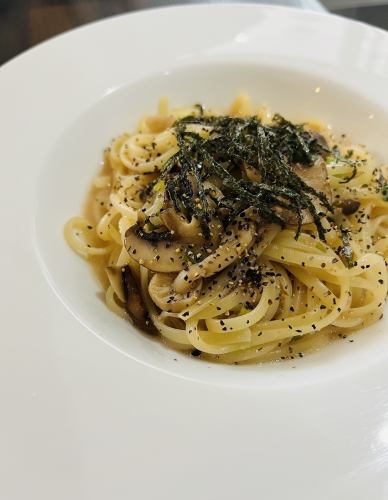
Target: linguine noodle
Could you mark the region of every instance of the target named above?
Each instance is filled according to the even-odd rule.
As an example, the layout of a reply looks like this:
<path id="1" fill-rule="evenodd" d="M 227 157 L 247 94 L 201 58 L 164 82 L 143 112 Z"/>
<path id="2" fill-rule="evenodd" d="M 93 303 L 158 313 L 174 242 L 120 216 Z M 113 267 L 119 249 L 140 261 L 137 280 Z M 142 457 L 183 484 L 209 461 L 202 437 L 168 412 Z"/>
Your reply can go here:
<path id="1" fill-rule="evenodd" d="M 247 96 L 241 95 L 235 101 L 223 120 L 213 121 L 218 114 L 197 106 L 171 110 L 166 100 L 161 100 L 157 115 L 143 118 L 134 134 L 126 133 L 116 138 L 105 152 L 103 169 L 93 182 L 85 217 L 75 217 L 66 222 L 65 233 L 66 241 L 79 254 L 92 262 L 105 290 L 107 306 L 118 315 L 130 319 L 144 330 L 155 330 L 174 347 L 205 358 L 227 363 L 254 362 L 297 357 L 323 346 L 336 337 L 343 337 L 380 319 L 387 294 L 388 216 L 384 171 L 362 147 L 349 144 L 346 138 L 336 141 L 321 124 L 311 122 L 297 127 L 270 115 L 265 108 L 253 109 Z M 290 188 L 264 182 L 265 174 L 270 180 L 272 174 L 234 156 L 229 162 L 225 160 L 225 145 L 221 153 L 198 148 L 215 147 L 222 138 L 215 125 L 232 127 L 238 138 L 238 127 L 261 131 L 268 140 L 282 127 L 281 152 L 274 160 L 285 161 L 293 137 L 304 147 L 317 148 L 311 155 L 315 166 L 289 160 L 293 182 L 303 180 L 297 196 Z M 185 149 L 193 154 L 191 169 L 183 180 Z M 253 149 L 246 134 L 247 148 Z M 241 188 L 241 204 L 236 193 Z M 259 194 L 264 201 L 255 204 Z M 215 174 L 217 168 L 221 169 L 221 177 Z"/>

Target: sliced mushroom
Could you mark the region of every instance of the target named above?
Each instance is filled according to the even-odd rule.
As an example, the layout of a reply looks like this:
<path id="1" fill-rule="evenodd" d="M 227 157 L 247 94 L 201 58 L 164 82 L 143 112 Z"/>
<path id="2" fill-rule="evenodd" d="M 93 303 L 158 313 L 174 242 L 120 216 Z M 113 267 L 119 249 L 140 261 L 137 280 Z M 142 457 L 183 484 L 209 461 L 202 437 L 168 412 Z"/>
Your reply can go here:
<path id="1" fill-rule="evenodd" d="M 319 157 L 312 166 L 306 166 L 299 164 L 293 164 L 293 171 L 309 186 L 313 188 L 316 192 L 320 192 L 326 195 L 329 201 L 332 199 L 332 194 L 329 182 L 327 169 L 326 164 L 323 158 Z"/>
<path id="2" fill-rule="evenodd" d="M 309 186 L 319 193 L 323 193 L 327 198 L 330 203 L 332 199 L 332 194 L 329 182 L 326 164 L 323 158 L 319 157 L 312 166 L 306 166 L 298 163 L 293 165 L 293 171 Z M 302 223 L 305 224 L 312 223 L 314 219 L 308 210 L 304 210 L 302 214 Z M 317 211 L 326 211 L 326 209 L 319 200 L 319 199 L 311 197 L 311 200 Z M 291 213 L 286 215 L 286 220 L 291 224 L 296 224 L 297 220 L 294 214 Z M 281 212 L 284 216 L 284 211 Z"/>
<path id="3" fill-rule="evenodd" d="M 314 163 L 314 164 L 310 166 L 297 163 L 292 166 L 293 172 L 304 181 L 307 185 L 311 187 L 317 192 L 323 193 L 327 198 L 330 203 L 332 199 L 332 194 L 329 182 L 326 164 L 323 157 L 319 157 Z M 247 178 L 253 182 L 261 182 L 261 175 L 259 171 L 250 165 L 245 164 L 243 168 Z M 295 214 L 286 210 L 280 208 L 276 210 L 289 224 L 297 224 L 297 219 Z M 308 210 L 304 210 L 302 214 L 302 223 L 307 224 L 313 222 L 313 218 Z M 318 211 L 325 211 L 326 209 L 318 199 L 311 196 L 313 204 Z M 328 148 L 326 141 L 320 134 L 313 134 L 316 135 L 317 142 L 325 148 Z"/>
<path id="4" fill-rule="evenodd" d="M 123 267 L 119 266 L 110 266 L 105 268 L 106 273 L 113 290 L 116 295 L 121 302 L 125 303 L 125 295 L 123 287 L 122 272 Z"/>
<path id="5" fill-rule="evenodd" d="M 209 179 L 203 182 L 203 186 L 206 193 L 209 204 L 213 203 L 215 206 L 214 200 L 220 201 L 224 196 L 223 192 L 221 190 L 215 183 L 209 181 L 214 179 L 214 177 L 210 177 Z"/>
<path id="6" fill-rule="evenodd" d="M 250 181 L 259 183 L 260 181 L 261 183 L 261 177 L 262 179 L 260 172 L 254 167 L 250 165 L 245 163 L 243 166 L 243 170 L 246 176 Z"/>
<path id="7" fill-rule="evenodd" d="M 141 237 L 138 226 L 133 226 L 126 231 L 125 238 L 125 246 L 130 256 L 140 264 L 153 271 L 160 272 L 174 272 L 182 270 L 186 265 L 184 258 L 184 252 L 185 246 L 181 242 L 161 240 L 159 241 L 151 241 Z"/>
<path id="8" fill-rule="evenodd" d="M 309 132 L 316 141 L 323 149 L 322 153 L 322 157 L 326 155 L 329 149 L 329 146 L 327 141 L 323 135 L 318 132 L 312 131 L 314 132 Z"/>
<path id="9" fill-rule="evenodd" d="M 196 218 L 194 216 L 190 222 L 182 215 L 177 213 L 173 208 L 168 208 L 159 215 L 165 225 L 174 235 L 174 237 L 182 243 L 187 243 L 191 244 L 202 245 L 206 243 L 200 224 L 200 221 Z M 220 238 L 220 231 L 222 227 L 218 219 L 215 218 L 209 222 L 210 235 L 212 244 L 218 245 Z"/>
<path id="10" fill-rule="evenodd" d="M 194 216 L 190 222 L 182 215 L 177 213 L 173 208 L 168 208 L 159 215 L 165 225 L 174 235 L 180 242 L 185 243 L 202 244 L 204 240 L 203 236 L 201 233 L 200 222 Z"/>
<path id="11" fill-rule="evenodd" d="M 133 322 L 142 329 L 149 331 L 153 329 L 149 319 L 147 310 L 143 302 L 138 285 L 131 272 L 129 266 L 122 267 L 122 282 L 126 309 Z"/>
<path id="12" fill-rule="evenodd" d="M 156 273 L 150 281 L 148 291 L 154 303 L 162 310 L 170 312 L 180 312 L 196 302 L 200 295 L 202 287 L 202 280 L 200 279 L 195 282 L 194 286 L 190 288 L 187 292 L 183 293 L 176 292 L 173 287 L 173 283 L 176 277 L 176 275 L 172 273 Z"/>
<path id="13" fill-rule="evenodd" d="M 206 182 L 210 183 L 211 186 L 209 187 L 216 187 L 222 193 L 221 189 L 223 188 L 223 182 L 221 178 L 215 175 L 210 175 L 212 176 L 208 177 Z"/>
<path id="14" fill-rule="evenodd" d="M 180 272 L 174 282 L 174 288 L 178 293 L 183 293 L 189 290 L 193 282 L 202 277 L 208 277 L 213 275 L 227 267 L 239 257 L 250 245 L 254 237 L 254 223 L 247 224 L 245 223 L 240 227 L 234 228 L 227 232 L 228 235 L 214 251 L 214 252 L 199 263 L 191 265 L 188 270 L 184 270 Z"/>

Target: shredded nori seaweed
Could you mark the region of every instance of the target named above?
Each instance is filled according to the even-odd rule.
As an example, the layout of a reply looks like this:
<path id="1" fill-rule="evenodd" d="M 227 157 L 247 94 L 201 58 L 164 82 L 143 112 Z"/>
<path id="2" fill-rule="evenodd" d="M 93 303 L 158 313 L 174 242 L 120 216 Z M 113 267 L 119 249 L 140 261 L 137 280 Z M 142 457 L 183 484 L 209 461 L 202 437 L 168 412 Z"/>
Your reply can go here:
<path id="1" fill-rule="evenodd" d="M 272 125 L 264 125 L 255 117 L 203 116 L 201 108 L 199 116 L 187 116 L 177 121 L 174 125 L 179 151 L 167 161 L 160 176 L 166 183 L 166 196 L 176 211 L 181 212 L 190 221 L 194 216 L 199 220 L 205 239 L 210 239 L 209 222 L 215 213 L 225 227 L 236 219 L 243 210 L 253 207 L 264 221 L 286 227 L 285 212 L 294 214 L 298 225 L 296 237 L 300 234 L 302 223 L 302 212 L 307 211 L 312 217 L 320 238 L 324 239 L 325 231 L 321 222 L 322 213 L 313 204 L 315 198 L 330 212 L 333 208 L 324 193 L 318 192 L 308 185 L 292 169 L 293 164 L 298 163 L 308 168 L 320 157 L 328 153 L 327 145 L 318 136 L 307 131 L 299 124 L 295 125 L 276 114 Z M 203 182 L 211 176 L 215 176 L 222 181 L 221 189 L 224 196 L 217 204 L 216 208 L 209 205 L 207 194 Z M 260 182 L 254 182 L 244 177 L 242 173 L 246 165 L 258 173 Z M 197 125 L 207 127 L 208 137 L 203 137 L 198 133 L 189 130 L 187 125 Z"/>
<path id="2" fill-rule="evenodd" d="M 173 239 L 173 236 L 171 232 L 167 230 L 167 231 L 160 232 L 156 231 L 148 231 L 150 232 L 145 231 L 139 226 L 135 226 L 135 234 L 139 237 L 145 240 L 152 242 L 164 241 L 169 242 Z"/>

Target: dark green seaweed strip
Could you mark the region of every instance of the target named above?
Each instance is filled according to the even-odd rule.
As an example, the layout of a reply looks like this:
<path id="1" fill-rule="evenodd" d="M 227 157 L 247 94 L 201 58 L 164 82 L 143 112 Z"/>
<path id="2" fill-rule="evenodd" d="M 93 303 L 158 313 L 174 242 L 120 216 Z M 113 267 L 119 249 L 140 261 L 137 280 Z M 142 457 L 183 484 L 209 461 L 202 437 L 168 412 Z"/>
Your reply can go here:
<path id="1" fill-rule="evenodd" d="M 296 238 L 301 230 L 303 209 L 309 212 L 317 228 L 320 238 L 324 239 L 325 231 L 321 222 L 322 213 L 315 207 L 313 200 L 318 199 L 327 210 L 331 211 L 332 207 L 325 194 L 309 186 L 294 172 L 292 166 L 296 161 L 308 168 L 320 156 L 326 154 L 328 150 L 322 141 L 304 129 L 302 124 L 293 124 L 276 114 L 272 125 L 264 125 L 255 117 L 244 118 L 224 116 L 201 116 L 202 112 L 199 108 L 200 116 L 187 116 L 177 121 L 174 125 L 179 151 L 167 161 L 160 177 L 166 181 L 166 193 L 176 210 L 182 212 L 190 220 L 194 215 L 200 221 L 205 237 L 209 239 L 208 223 L 215 214 L 226 226 L 243 211 L 250 207 L 254 207 L 259 215 L 267 222 L 274 223 L 284 227 L 286 222 L 280 214 L 278 209 L 283 209 L 294 215 L 297 221 Z M 210 175 L 220 179 L 223 196 L 216 209 L 211 208 L 203 183 Z M 253 182 L 241 176 L 245 165 L 255 170 L 260 178 L 260 182 Z M 186 129 L 191 124 L 212 128 L 207 138 L 202 138 L 200 134 Z"/>

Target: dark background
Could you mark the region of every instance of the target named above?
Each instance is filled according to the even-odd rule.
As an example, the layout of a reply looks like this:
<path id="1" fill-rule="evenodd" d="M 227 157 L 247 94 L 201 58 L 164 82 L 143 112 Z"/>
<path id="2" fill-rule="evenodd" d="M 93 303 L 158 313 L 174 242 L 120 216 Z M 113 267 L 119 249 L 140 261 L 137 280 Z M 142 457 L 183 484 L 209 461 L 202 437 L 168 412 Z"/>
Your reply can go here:
<path id="1" fill-rule="evenodd" d="M 0 65 L 29 47 L 57 34 L 85 23 L 113 15 L 149 7 L 180 3 L 196 3 L 191 1 L 159 0 L 0 0 Z M 388 5 L 384 6 L 379 5 L 346 9 L 330 9 L 335 13 L 370 23 L 388 29 Z"/>

